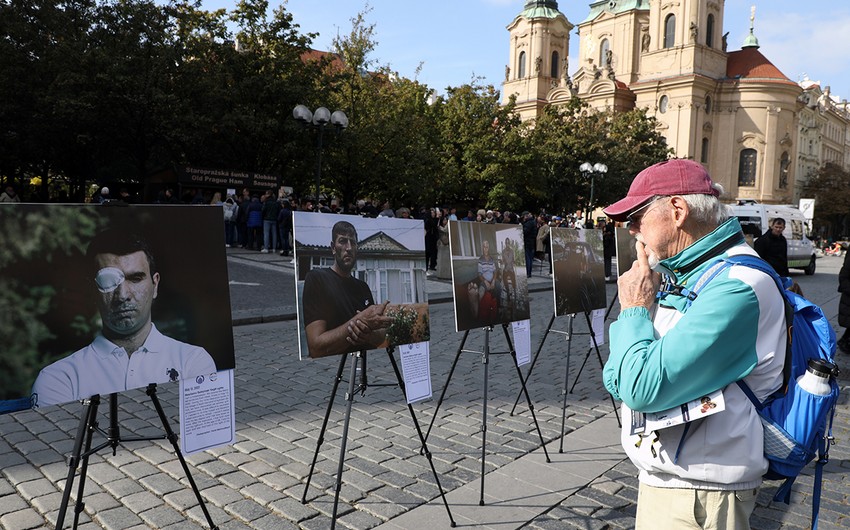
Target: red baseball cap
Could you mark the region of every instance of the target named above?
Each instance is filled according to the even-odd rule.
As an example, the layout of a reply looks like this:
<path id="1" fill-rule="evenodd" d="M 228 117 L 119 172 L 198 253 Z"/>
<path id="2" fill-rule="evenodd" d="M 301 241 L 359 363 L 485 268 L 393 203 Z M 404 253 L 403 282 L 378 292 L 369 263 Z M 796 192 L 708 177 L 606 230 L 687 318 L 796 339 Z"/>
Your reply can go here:
<path id="1" fill-rule="evenodd" d="M 626 197 L 604 209 L 604 213 L 616 221 L 625 221 L 628 214 L 637 209 L 655 196 L 665 196 L 695 194 L 701 194 L 718 196 L 720 192 L 714 187 L 711 178 L 703 165 L 694 161 L 685 159 L 672 159 L 652 165 L 639 173 L 635 178 L 630 187 Z"/>

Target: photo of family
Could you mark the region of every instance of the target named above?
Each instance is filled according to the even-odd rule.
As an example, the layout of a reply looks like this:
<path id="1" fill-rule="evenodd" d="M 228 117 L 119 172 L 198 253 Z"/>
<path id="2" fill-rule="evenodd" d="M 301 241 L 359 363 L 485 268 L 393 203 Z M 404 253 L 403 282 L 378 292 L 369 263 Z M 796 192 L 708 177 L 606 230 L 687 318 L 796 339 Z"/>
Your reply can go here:
<path id="1" fill-rule="evenodd" d="M 64 403 L 117 392 L 204 375 L 235 366 L 221 208 L 189 206 L 108 206 L 77 204 L 16 204 L 0 207 L 1 241 L 4 250 L 0 255 L 0 332 L 5 346 L 0 352 L 0 405 L 3 412 Z M 12 234 L 28 234 L 25 239 Z"/>
<path id="2" fill-rule="evenodd" d="M 299 335 L 299 354 L 301 359 L 323 357 L 357 351 L 424 342 L 430 339 L 429 315 L 425 288 L 426 266 L 423 221 L 398 218 L 365 218 L 354 216 L 339 216 L 308 212 L 293 212 L 293 234 L 295 243 L 296 283 Z"/>
<path id="3" fill-rule="evenodd" d="M 450 220 L 449 225 L 453 293 L 454 297 L 456 330 L 459 331 L 528 319 L 530 315 L 527 278 L 525 270 L 522 228 L 518 225 L 474 223 Z"/>
<path id="4" fill-rule="evenodd" d="M 570 228 L 554 227 L 550 232 L 553 261 L 553 273 L 555 315 L 560 316 L 590 311 L 594 309 L 605 309 L 606 303 L 605 274 L 603 256 L 603 235 L 601 230 L 578 230 Z"/>

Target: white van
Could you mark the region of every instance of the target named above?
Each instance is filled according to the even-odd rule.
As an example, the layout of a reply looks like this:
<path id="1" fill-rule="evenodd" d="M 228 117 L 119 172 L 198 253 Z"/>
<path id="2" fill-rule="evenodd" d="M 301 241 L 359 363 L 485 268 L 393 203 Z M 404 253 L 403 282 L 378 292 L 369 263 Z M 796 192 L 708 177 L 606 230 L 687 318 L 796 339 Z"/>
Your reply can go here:
<path id="1" fill-rule="evenodd" d="M 783 234 L 787 240 L 788 250 L 788 268 L 803 269 L 806 275 L 814 275 L 816 267 L 816 260 L 815 247 L 806 234 L 806 217 L 796 206 L 782 205 L 762 204 L 752 200 L 739 199 L 735 205 L 729 205 L 731 215 L 738 217 L 748 242 L 752 245 L 754 240 L 767 231 L 772 219 L 779 217 L 785 219 L 786 225 Z"/>

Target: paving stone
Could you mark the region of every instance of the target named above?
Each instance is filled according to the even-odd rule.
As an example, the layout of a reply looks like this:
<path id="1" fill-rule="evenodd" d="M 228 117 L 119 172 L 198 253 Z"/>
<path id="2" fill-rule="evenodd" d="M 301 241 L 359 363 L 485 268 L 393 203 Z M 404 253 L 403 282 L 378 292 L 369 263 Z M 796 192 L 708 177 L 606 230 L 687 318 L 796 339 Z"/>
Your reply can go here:
<path id="1" fill-rule="evenodd" d="M 242 520 L 249 522 L 263 517 L 270 514 L 270 510 L 266 508 L 254 501 L 249 499 L 243 499 L 225 506 L 225 511 L 238 517 Z"/>
<path id="2" fill-rule="evenodd" d="M 11 485 L 17 485 L 21 483 L 43 478 L 43 475 L 33 466 L 29 464 L 12 465 L 7 467 L 2 467 L 2 473 Z"/>
<path id="3" fill-rule="evenodd" d="M 44 519 L 34 510 L 30 508 L 20 510 L 0 516 L 0 525 L 4 528 L 19 530 L 27 530 L 37 528 L 42 528 L 44 525 Z"/>
<path id="4" fill-rule="evenodd" d="M 254 483 L 240 490 L 240 493 L 246 497 L 255 501 L 264 506 L 269 504 L 284 497 L 284 495 L 278 490 L 261 483 Z"/>
<path id="5" fill-rule="evenodd" d="M 163 499 L 147 491 L 141 491 L 121 498 L 122 503 L 135 513 L 140 513 L 158 506 L 163 505 Z"/>
<path id="6" fill-rule="evenodd" d="M 93 518 L 107 530 L 120 530 L 125 529 L 143 522 L 137 515 L 127 508 L 123 506 L 107 510 L 98 511 Z"/>
<path id="7" fill-rule="evenodd" d="M 285 498 L 272 502 L 269 506 L 274 512 L 291 521 L 298 523 L 314 517 L 318 514 L 318 511 L 310 506 L 304 505 L 299 501 L 291 497 L 285 497 Z"/>
<path id="8" fill-rule="evenodd" d="M 270 514 L 257 520 L 252 521 L 250 527 L 257 530 L 297 530 L 300 528 L 292 523 L 274 514 Z"/>
<path id="9" fill-rule="evenodd" d="M 169 506 L 161 505 L 139 513 L 139 517 L 147 524 L 154 528 L 165 528 L 171 525 L 175 525 L 186 520 L 185 516 Z"/>

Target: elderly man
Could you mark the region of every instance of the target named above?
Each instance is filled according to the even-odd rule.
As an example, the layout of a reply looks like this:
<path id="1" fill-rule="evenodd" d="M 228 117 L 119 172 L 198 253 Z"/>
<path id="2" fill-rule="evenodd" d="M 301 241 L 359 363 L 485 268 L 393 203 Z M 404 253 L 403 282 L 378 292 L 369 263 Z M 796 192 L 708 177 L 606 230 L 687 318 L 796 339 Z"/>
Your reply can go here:
<path id="1" fill-rule="evenodd" d="M 321 357 L 376 347 L 384 342 L 391 318 L 383 316 L 388 302 L 376 305 L 369 285 L 352 275 L 357 261 L 358 239 L 355 227 L 347 221 L 340 221 L 334 224 L 331 232 L 332 238 L 330 247 L 334 258 L 334 264 L 328 269 L 313 269 L 306 275 L 303 291 L 303 306 L 306 337 L 310 357 Z"/>
<path id="2" fill-rule="evenodd" d="M 153 301 L 157 296 L 160 279 L 153 256 L 147 245 L 141 238 L 118 230 L 111 229 L 100 233 L 89 243 L 86 258 L 93 268 L 94 284 L 97 288 L 96 299 L 103 326 L 101 333 L 88 346 L 42 369 L 32 387 L 39 406 L 57 404 L 90 397 L 96 394 L 106 394 L 145 386 L 151 383 L 163 383 L 217 372 L 211 355 L 203 348 L 184 343 L 164 335 L 158 331 L 151 318 Z"/>
<path id="3" fill-rule="evenodd" d="M 629 221 L 630 232 L 636 236 L 637 261 L 617 281 L 621 312 L 611 329 L 610 355 L 603 372 L 604 384 L 612 395 L 623 401 L 622 447 L 639 470 L 639 487 L 636 529 L 747 529 L 767 462 L 763 455 L 763 431 L 755 408 L 734 382 L 743 378 L 761 401 L 781 387 L 786 346 L 784 301 L 773 280 L 764 273 L 744 266 L 728 267 L 700 289 L 697 297 L 688 305 L 687 295 L 697 278 L 722 257 L 756 253 L 746 244 L 737 218 L 727 219 L 726 208 L 718 200 L 721 189 L 713 183 L 703 166 L 690 160 L 671 160 L 648 167 L 635 178 L 626 197 L 604 210 L 615 221 Z M 652 432 L 640 432 L 641 413 L 667 410 L 718 390 L 722 391 L 726 409 L 702 419 Z"/>

